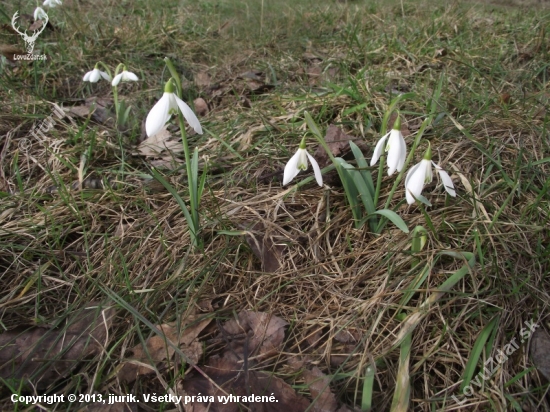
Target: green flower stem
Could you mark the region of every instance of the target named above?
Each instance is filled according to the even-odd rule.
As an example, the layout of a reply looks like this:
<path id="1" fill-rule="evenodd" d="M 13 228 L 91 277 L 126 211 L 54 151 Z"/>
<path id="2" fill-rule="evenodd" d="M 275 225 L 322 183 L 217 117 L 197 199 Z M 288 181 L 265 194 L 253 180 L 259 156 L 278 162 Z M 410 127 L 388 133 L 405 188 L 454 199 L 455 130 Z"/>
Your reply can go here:
<path id="1" fill-rule="evenodd" d="M 118 93 L 117 86 L 112 86 L 113 90 L 113 98 L 115 107 L 116 117 L 116 124 L 118 130 L 119 116 L 119 110 Z M 119 74 L 120 70 L 121 68 L 122 70 L 124 66 L 121 62 L 116 68 L 113 79 Z"/>
<path id="2" fill-rule="evenodd" d="M 376 207 L 377 203 L 378 203 L 381 186 L 381 185 L 383 178 L 383 168 L 384 170 L 386 156 L 385 155 L 381 155 L 380 160 L 380 162 L 378 170 L 377 182 L 374 196 L 373 203 Z"/>
<path id="3" fill-rule="evenodd" d="M 101 61 L 99 61 L 95 66 L 95 68 L 98 68 L 99 64 L 100 65 L 104 68 L 106 73 L 108 74 L 111 79 L 113 79 L 111 72 L 109 68 L 106 64 Z"/>
<path id="4" fill-rule="evenodd" d="M 191 216 L 190 229 L 192 242 L 194 247 L 198 246 L 198 239 L 199 217 L 198 211 L 200 199 L 198 199 L 198 177 L 193 172 L 191 159 L 183 114 L 178 109 L 178 117 L 179 125 L 182 137 L 182 141 L 188 178 L 190 202 Z M 166 56 L 164 60 L 176 85 L 176 94 L 181 100 L 182 96 L 182 86 L 180 77 L 175 67 L 169 58 Z"/>
<path id="5" fill-rule="evenodd" d="M 188 177 L 190 200 L 190 205 L 193 228 L 191 236 L 195 244 L 197 241 L 197 235 L 199 222 L 198 209 L 199 203 L 197 198 L 198 190 L 198 184 L 192 171 L 192 167 L 190 154 L 186 132 L 185 123 L 183 115 L 179 110 L 178 113 L 178 119 L 182 137 L 182 140 L 186 165 L 186 169 Z M 197 246 L 198 243 L 194 245 Z"/>
<path id="6" fill-rule="evenodd" d="M 171 76 L 174 80 L 176 83 L 176 93 L 177 95 L 181 100 L 182 96 L 182 86 L 180 77 L 171 60 L 167 57 L 166 56 L 164 60 L 170 72 Z"/>

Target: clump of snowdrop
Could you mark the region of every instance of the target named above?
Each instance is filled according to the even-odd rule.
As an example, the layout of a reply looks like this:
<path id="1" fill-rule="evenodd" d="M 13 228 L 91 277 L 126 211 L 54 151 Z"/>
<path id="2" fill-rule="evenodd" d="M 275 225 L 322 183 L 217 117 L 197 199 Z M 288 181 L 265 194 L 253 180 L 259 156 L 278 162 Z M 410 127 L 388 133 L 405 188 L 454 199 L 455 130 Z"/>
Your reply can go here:
<path id="1" fill-rule="evenodd" d="M 440 177 L 445 189 L 453 198 L 457 195 L 451 177 L 442 168 L 431 160 L 432 155 L 431 146 L 428 146 L 423 159 L 409 170 L 405 181 L 406 197 L 408 204 L 413 204 L 421 194 L 425 184 L 430 183 L 433 178 L 432 165 L 434 166 Z"/>
<path id="2" fill-rule="evenodd" d="M 283 185 L 290 183 L 298 174 L 301 171 L 307 170 L 308 166 L 308 158 L 312 165 L 316 181 L 319 186 L 323 186 L 322 174 L 319 166 L 316 160 L 306 150 L 305 136 L 301 142 L 297 151 L 290 159 L 285 166 L 283 178 Z"/>
<path id="3" fill-rule="evenodd" d="M 116 122 L 119 127 L 125 125 L 128 119 L 131 108 L 131 106 L 127 106 L 124 101 L 119 101 L 118 96 L 118 84 L 122 81 L 137 81 L 138 77 L 133 73 L 126 70 L 126 66 L 120 62 L 115 71 L 115 77 L 112 78 L 110 68 L 101 61 L 95 64 L 94 69 L 86 73 L 83 78 L 83 81 L 92 83 L 96 83 L 102 78 L 110 82 L 112 86 L 113 98 L 116 115 Z M 106 71 L 101 71 L 99 68 L 100 64 Z"/>

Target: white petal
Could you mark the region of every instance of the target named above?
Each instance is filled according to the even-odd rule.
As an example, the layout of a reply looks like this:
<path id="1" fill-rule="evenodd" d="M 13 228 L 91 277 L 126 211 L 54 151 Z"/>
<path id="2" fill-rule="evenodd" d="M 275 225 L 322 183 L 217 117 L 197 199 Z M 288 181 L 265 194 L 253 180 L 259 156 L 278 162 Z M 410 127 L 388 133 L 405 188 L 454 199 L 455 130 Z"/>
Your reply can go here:
<path id="1" fill-rule="evenodd" d="M 415 203 L 415 197 L 418 197 L 421 193 L 423 189 L 426 175 L 426 168 L 422 161 L 410 169 L 405 180 L 406 198 L 409 205 Z"/>
<path id="2" fill-rule="evenodd" d="M 89 79 L 92 73 L 92 71 L 90 71 L 86 73 L 83 78 L 83 81 L 89 81 Z"/>
<path id="3" fill-rule="evenodd" d="M 120 74 L 116 75 L 112 81 L 112 86 L 117 86 L 120 82 L 122 78 L 122 73 L 118 73 Z"/>
<path id="4" fill-rule="evenodd" d="M 388 142 L 388 156 L 387 160 L 388 168 L 388 176 L 392 175 L 396 170 L 400 171 L 402 168 L 405 160 L 404 155 L 406 155 L 406 146 L 403 138 L 399 130 L 392 129 Z"/>
<path id="5" fill-rule="evenodd" d="M 40 7 L 37 7 L 34 12 L 34 19 L 35 21 L 40 19 L 41 20 L 49 19 L 48 18 L 48 17 L 44 10 Z"/>
<path id="6" fill-rule="evenodd" d="M 89 76 L 89 81 L 93 83 L 95 83 L 99 80 L 100 76 L 100 73 L 98 69 L 94 69 L 91 73 L 90 78 Z"/>
<path id="7" fill-rule="evenodd" d="M 151 110 L 148 115 L 146 119 L 146 132 L 149 137 L 154 135 L 159 132 L 168 120 L 170 116 L 169 113 L 169 93 L 164 93 L 162 97 L 155 105 Z"/>
<path id="8" fill-rule="evenodd" d="M 193 128 L 195 132 L 199 134 L 203 134 L 202 128 L 200 123 L 198 119 L 192 110 L 187 104 L 174 94 L 175 100 L 179 108 L 183 114 L 189 125 Z"/>
<path id="9" fill-rule="evenodd" d="M 306 152 L 308 158 L 312 165 L 314 171 L 316 182 L 317 180 L 318 185 L 322 187 L 323 186 L 323 182 L 321 170 L 316 160 L 310 154 Z"/>
<path id="10" fill-rule="evenodd" d="M 371 162 L 370 166 L 374 166 L 378 161 L 380 157 L 385 149 L 385 142 L 390 133 L 388 133 L 379 139 L 375 148 Z"/>
<path id="11" fill-rule="evenodd" d="M 125 81 L 138 81 L 138 78 L 134 73 L 126 71 L 123 71 L 122 74 L 122 80 Z"/>
<path id="12" fill-rule="evenodd" d="M 300 169 L 298 169 L 298 164 L 300 160 L 301 154 L 299 149 L 291 158 L 287 163 L 284 170 L 283 181 L 283 186 L 289 183 L 299 173 Z"/>
<path id="13" fill-rule="evenodd" d="M 406 155 L 407 149 L 405 141 L 401 133 L 400 134 L 400 154 L 399 161 L 397 167 L 397 171 L 400 172 L 403 168 L 407 155 L 407 153 Z"/>
<path id="14" fill-rule="evenodd" d="M 102 77 L 106 80 L 109 81 L 111 81 L 111 77 L 105 72 L 101 71 L 99 72 L 101 76 Z"/>
<path id="15" fill-rule="evenodd" d="M 445 189 L 449 194 L 450 196 L 455 197 L 456 197 L 456 192 L 452 180 L 446 171 L 445 171 L 438 165 L 434 163 L 433 163 L 440 177 Z"/>

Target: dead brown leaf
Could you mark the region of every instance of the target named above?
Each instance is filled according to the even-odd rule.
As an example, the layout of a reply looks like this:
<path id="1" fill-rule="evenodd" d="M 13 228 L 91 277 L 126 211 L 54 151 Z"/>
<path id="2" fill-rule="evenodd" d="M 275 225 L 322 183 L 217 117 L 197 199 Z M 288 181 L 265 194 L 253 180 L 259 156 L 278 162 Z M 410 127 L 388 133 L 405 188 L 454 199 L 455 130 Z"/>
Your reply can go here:
<path id="1" fill-rule="evenodd" d="M 285 327 L 289 324 L 282 319 L 267 313 L 248 311 L 241 311 L 236 320 L 232 319 L 225 323 L 223 328 L 229 335 L 244 335 L 248 341 L 247 347 L 249 353 L 258 359 L 264 358 L 277 352 L 280 348 L 284 339 Z M 238 346 L 233 348 L 235 353 L 242 353 L 238 351 L 243 348 L 239 341 Z"/>
<path id="2" fill-rule="evenodd" d="M 322 326 L 318 326 L 310 332 L 307 336 L 306 341 L 309 345 L 310 347 L 314 347 L 318 345 L 320 343 L 323 333 L 323 328 Z"/>
<path id="3" fill-rule="evenodd" d="M 81 117 L 87 118 L 91 114 L 91 119 L 96 122 L 110 127 L 114 126 L 114 117 L 109 108 L 113 105 L 112 99 L 106 98 L 94 97 L 86 98 L 84 105 L 75 106 L 70 108 L 69 113 Z"/>
<path id="4" fill-rule="evenodd" d="M 309 388 L 314 403 L 312 411 L 319 412 L 335 412 L 338 406 L 337 400 L 330 389 L 330 380 L 327 376 L 323 374 L 319 368 L 315 367 L 310 370 L 304 370 L 303 375 L 305 381 Z"/>
<path id="5" fill-rule="evenodd" d="M 214 396 L 215 402 L 208 404 L 195 403 L 192 408 L 186 406 L 186 412 L 239 412 L 247 405 L 253 412 L 303 412 L 310 407 L 310 401 L 297 393 L 290 385 L 272 374 L 259 371 L 254 366 L 268 355 L 277 353 L 281 350 L 284 339 L 284 327 L 288 324 L 283 320 L 267 313 L 248 311 L 241 311 L 236 320 L 229 320 L 223 326 L 222 336 L 228 343 L 223 353 L 209 357 L 206 365 L 200 367 L 206 375 L 199 374 L 193 370 L 183 382 L 182 388 L 188 396 Z M 318 397 L 311 411 L 335 412 L 337 408 L 336 397 L 330 392 L 329 379 L 317 368 L 303 372 L 313 398 Z M 250 402 L 250 395 L 259 396 L 273 396 L 277 402 Z M 234 401 L 225 403 L 218 401 L 218 397 L 230 395 L 239 397 L 240 403 Z M 294 365 L 295 370 L 302 368 L 303 362 L 297 361 Z M 348 409 L 339 409 L 343 412 Z"/>
<path id="6" fill-rule="evenodd" d="M 207 104 L 205 100 L 200 97 L 194 100 L 195 113 L 199 116 L 204 116 L 208 113 L 209 109 Z"/>
<path id="7" fill-rule="evenodd" d="M 210 379 L 196 374 L 191 378 L 185 380 L 182 387 L 188 395 L 195 396 L 200 393 L 204 396 L 213 396 L 216 401 L 210 405 L 208 412 L 237 412 L 242 410 L 241 404 L 252 406 L 254 412 L 302 412 L 306 410 L 310 403 L 307 399 L 297 394 L 292 387 L 279 378 L 267 373 L 256 371 L 242 371 L 243 364 L 239 362 L 227 351 L 223 358 L 216 356 L 211 357 L 204 369 Z M 218 396 L 229 396 L 229 394 L 236 396 L 272 396 L 277 402 L 259 402 L 249 403 L 248 399 L 241 402 L 232 402 L 222 403 L 218 402 Z M 194 412 L 202 411 L 205 409 L 185 409 Z M 194 406 L 200 406 L 196 402 Z M 217 387 L 222 387 L 223 391 Z"/>
<path id="8" fill-rule="evenodd" d="M 263 82 L 262 73 L 263 75 L 262 71 L 256 70 L 251 70 L 244 72 L 239 75 L 239 78 L 243 79 L 254 80 L 259 82 Z"/>
<path id="9" fill-rule="evenodd" d="M 543 329 L 537 329 L 533 334 L 531 338 L 530 347 L 530 355 L 532 359 L 533 363 L 536 367 L 546 378 L 546 379 L 550 380 L 550 335 Z"/>
<path id="10" fill-rule="evenodd" d="M 6 32 L 9 34 L 11 34 L 19 36 L 19 33 L 15 30 L 11 24 L 10 24 L 5 23 L 0 25 L 0 29 L 2 32 Z"/>
<path id="11" fill-rule="evenodd" d="M 26 52 L 14 46 L 4 44 L 0 44 L 0 54 L 4 55 L 10 62 L 15 62 L 14 54 L 15 55 L 23 55 L 27 54 Z"/>
<path id="12" fill-rule="evenodd" d="M 174 157 L 170 157 L 166 156 L 159 159 L 150 160 L 149 163 L 150 165 L 160 169 L 165 168 L 163 169 L 174 170 L 180 166 L 183 162 L 183 161 L 179 159 Z M 165 186 L 160 185 L 163 187 Z"/>
<path id="13" fill-rule="evenodd" d="M 361 148 L 361 142 L 355 138 L 346 134 L 338 127 L 334 125 L 330 125 L 327 130 L 325 137 L 325 141 L 330 149 L 334 157 L 344 157 L 345 154 L 351 151 L 349 143 L 352 139 Z M 323 147 L 319 146 L 316 150 L 314 156 L 321 168 L 325 167 L 332 162 Z"/>
<path id="14" fill-rule="evenodd" d="M 140 143 L 137 149 L 140 153 L 142 155 L 149 157 L 159 157 L 160 154 L 165 151 L 169 151 L 175 153 L 179 153 L 183 151 L 183 146 L 179 138 L 171 141 L 172 135 L 166 128 L 164 128 L 154 135 L 149 137 Z"/>
<path id="15" fill-rule="evenodd" d="M 360 339 L 360 334 L 358 330 L 353 328 L 347 328 L 345 329 L 340 330 L 335 334 L 334 339 L 336 340 L 343 343 L 358 342 Z"/>
<path id="16" fill-rule="evenodd" d="M 312 86 L 317 84 L 322 74 L 322 68 L 318 65 L 312 65 L 307 69 L 308 81 L 309 85 Z"/>
<path id="17" fill-rule="evenodd" d="M 194 76 L 194 80 L 195 84 L 199 87 L 204 88 L 210 87 L 211 83 L 211 76 L 206 72 L 199 72 Z"/>
<path id="18" fill-rule="evenodd" d="M 35 31 L 41 28 L 43 25 L 44 24 L 42 20 L 39 19 L 39 20 L 34 21 L 30 26 L 28 30 L 31 31 Z"/>
<path id="19" fill-rule="evenodd" d="M 51 386 L 58 378 L 66 377 L 69 373 L 83 358 L 99 353 L 106 344 L 107 332 L 111 325 L 116 310 L 90 302 L 86 307 L 79 311 L 67 322 L 67 326 L 54 329 L 39 327 L 9 331 L 0 335 L 0 376 L 4 379 L 28 379 L 33 385 L 41 390 Z"/>
<path id="20" fill-rule="evenodd" d="M 193 315 L 184 320 L 179 331 L 176 325 L 172 324 L 164 324 L 156 326 L 163 334 L 163 336 L 155 335 L 147 339 L 145 348 L 141 343 L 137 345 L 132 349 L 133 357 L 124 364 L 118 373 L 119 379 L 124 382 L 133 382 L 139 375 L 146 375 L 154 372 L 157 365 L 167 359 L 171 359 L 175 352 L 175 348 L 167 342 L 171 342 L 174 346 L 178 346 L 188 359 L 195 363 L 197 362 L 202 354 L 202 345 L 196 340 L 201 331 L 210 323 L 211 319 L 200 319 Z M 146 367 L 144 364 L 151 365 Z M 138 361 L 133 364 L 132 361 Z"/>
<path id="21" fill-rule="evenodd" d="M 266 233 L 266 227 L 260 222 L 258 222 L 251 227 L 248 225 L 239 225 L 243 228 L 249 227 L 245 236 L 247 243 L 256 257 L 260 260 L 262 266 L 262 270 L 267 273 L 275 273 L 281 266 L 281 261 L 284 249 L 284 245 L 277 243 L 273 237 Z"/>
<path id="22" fill-rule="evenodd" d="M 319 63 L 323 61 L 323 58 L 320 56 L 316 54 L 309 51 L 305 51 L 302 56 L 303 60 L 310 62 L 317 63 Z"/>

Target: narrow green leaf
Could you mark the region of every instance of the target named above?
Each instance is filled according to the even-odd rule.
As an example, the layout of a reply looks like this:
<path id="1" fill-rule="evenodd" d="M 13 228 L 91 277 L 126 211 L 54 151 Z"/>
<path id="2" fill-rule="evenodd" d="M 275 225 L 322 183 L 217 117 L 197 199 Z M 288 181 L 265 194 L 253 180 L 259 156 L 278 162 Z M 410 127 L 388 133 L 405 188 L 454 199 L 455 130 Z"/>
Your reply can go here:
<path id="1" fill-rule="evenodd" d="M 400 307 L 406 306 L 410 300 L 422 285 L 425 281 L 430 273 L 431 273 L 432 265 L 426 264 L 423 269 L 419 272 L 411 284 L 409 288 L 404 291 L 403 296 L 399 304 Z"/>
<path id="2" fill-rule="evenodd" d="M 485 326 L 476 340 L 469 359 L 466 365 L 465 370 L 463 376 L 463 381 L 460 387 L 459 391 L 462 392 L 465 387 L 469 386 L 472 378 L 477 368 L 477 365 L 486 343 L 492 331 L 496 326 L 500 318 L 499 316 L 494 318 Z"/>
<path id="3" fill-rule="evenodd" d="M 358 146 L 352 141 L 350 141 L 350 146 L 355 158 L 357 162 L 357 166 L 361 169 L 360 171 L 364 181 L 367 185 L 368 189 L 369 189 L 371 198 L 374 198 L 375 189 L 371 174 L 368 168 L 369 166 L 362 153 Z"/>
<path id="4" fill-rule="evenodd" d="M 305 119 L 307 124 L 310 129 L 319 139 L 323 139 L 323 137 L 320 131 L 315 122 L 307 111 L 305 111 L 304 114 Z"/>
<path id="5" fill-rule="evenodd" d="M 350 166 L 344 159 L 340 158 L 335 158 L 335 162 L 337 163 L 337 168 L 338 172 L 343 184 L 345 193 L 351 208 L 353 217 L 355 221 L 356 228 L 360 227 L 361 221 L 361 211 L 360 206 L 358 201 L 359 195 L 358 191 L 355 185 L 354 180 L 349 171 L 346 167 L 346 165 Z"/>
<path id="6" fill-rule="evenodd" d="M 170 183 L 162 177 L 162 175 L 152 167 L 151 171 L 154 178 L 158 180 L 172 195 L 176 200 L 186 219 L 188 224 L 191 238 L 193 243 L 197 242 L 196 235 L 196 228 L 193 220 L 189 212 L 185 203 L 181 197 Z"/>
<path id="7" fill-rule="evenodd" d="M 514 383 L 523 378 L 523 377 L 531 372 L 536 369 L 536 366 L 531 366 L 531 367 L 521 371 L 515 376 L 504 384 L 504 388 L 507 388 Z"/>
<path id="8" fill-rule="evenodd" d="M 361 103 L 361 104 L 351 107 L 343 111 L 342 116 L 347 116 L 358 111 L 360 111 L 365 108 L 367 107 L 367 103 Z"/>
<path id="9" fill-rule="evenodd" d="M 405 233 L 409 233 L 409 230 L 406 224 L 400 216 L 398 215 L 393 211 L 389 209 L 383 209 L 375 212 L 375 214 L 378 214 L 383 216 L 392 222 L 397 227 Z"/>
<path id="10" fill-rule="evenodd" d="M 365 373 L 362 392 L 361 411 L 366 412 L 372 411 L 372 406 L 373 390 L 374 380 L 376 372 L 376 366 L 374 362 L 369 362 L 366 368 Z"/>
<path id="11" fill-rule="evenodd" d="M 436 302 L 471 270 L 475 263 L 475 254 L 468 252 L 442 252 L 437 255 L 447 255 L 462 260 L 466 260 L 467 262 L 429 296 L 420 306 L 416 311 L 408 315 L 401 328 L 394 343 L 391 347 L 389 351 L 394 350 L 406 338 L 407 334 L 413 331 L 425 315 L 430 306 Z"/>
<path id="12" fill-rule="evenodd" d="M 366 219 L 362 219 L 358 224 L 357 227 L 362 227 L 362 226 L 366 220 L 369 220 L 369 225 L 372 231 L 374 231 L 377 225 L 377 219 L 373 216 L 376 211 L 372 197 L 370 194 L 371 193 L 367 183 L 363 180 L 362 174 L 351 165 L 344 160 L 340 158 L 339 163 L 353 179 L 353 184 L 358 193 L 358 195 L 361 199 L 364 205 L 365 209 L 370 216 Z"/>

